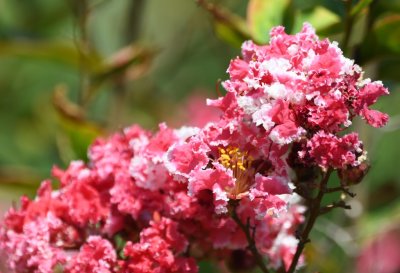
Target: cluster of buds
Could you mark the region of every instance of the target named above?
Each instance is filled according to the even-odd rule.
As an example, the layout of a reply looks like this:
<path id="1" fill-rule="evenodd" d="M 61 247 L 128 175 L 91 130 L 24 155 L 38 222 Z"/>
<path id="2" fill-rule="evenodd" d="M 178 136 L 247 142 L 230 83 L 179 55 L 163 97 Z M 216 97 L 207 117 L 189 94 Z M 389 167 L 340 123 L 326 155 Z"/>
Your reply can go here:
<path id="1" fill-rule="evenodd" d="M 0 254 L 11 272 L 53 272 L 57 269 L 67 272 L 154 272 L 173 273 L 198 271 L 197 261 L 208 259 L 230 261 L 239 255 L 246 267 L 277 268 L 286 272 L 291 265 L 298 245 L 296 230 L 303 221 L 305 209 L 299 202 L 299 193 L 306 193 L 305 187 L 313 188 L 315 177 L 336 169 L 346 181 L 365 169 L 366 154 L 356 132 L 339 137 L 340 132 L 347 128 L 357 115 L 375 127 L 383 126 L 388 120 L 387 115 L 369 108 L 380 96 L 388 93 L 381 83 L 363 79 L 360 67 L 344 57 L 337 44 L 319 40 L 311 26 L 305 24 L 301 32 L 295 35 L 287 35 L 282 27 L 272 28 L 270 44 L 259 46 L 249 41 L 242 45 L 242 57 L 232 60 L 228 70 L 230 78 L 222 84 L 228 93 L 215 100 L 209 100 L 208 104 L 221 110 L 220 118 L 201 127 L 184 127 L 174 130 L 161 123 L 157 132 L 152 133 L 137 126 L 132 126 L 105 139 L 97 139 L 88 150 L 89 162 L 73 161 L 65 171 L 55 167 L 52 174 L 60 183 L 59 189 L 53 189 L 50 179 L 43 182 L 34 201 L 22 196 L 20 208 L 11 208 L 6 215 L 0 230 Z M 269 261 L 264 265 L 263 258 Z"/>

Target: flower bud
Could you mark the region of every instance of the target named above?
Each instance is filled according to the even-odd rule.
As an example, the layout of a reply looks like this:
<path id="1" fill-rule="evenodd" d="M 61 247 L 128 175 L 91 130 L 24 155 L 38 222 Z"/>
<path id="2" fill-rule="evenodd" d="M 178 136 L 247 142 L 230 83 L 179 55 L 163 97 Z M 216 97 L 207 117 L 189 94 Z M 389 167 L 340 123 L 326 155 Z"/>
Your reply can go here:
<path id="1" fill-rule="evenodd" d="M 339 169 L 338 171 L 338 175 L 342 186 L 348 186 L 357 184 L 361 182 L 364 177 L 367 173 L 370 167 L 368 163 L 364 162 L 359 165 L 354 167 L 352 166 L 343 169 Z"/>

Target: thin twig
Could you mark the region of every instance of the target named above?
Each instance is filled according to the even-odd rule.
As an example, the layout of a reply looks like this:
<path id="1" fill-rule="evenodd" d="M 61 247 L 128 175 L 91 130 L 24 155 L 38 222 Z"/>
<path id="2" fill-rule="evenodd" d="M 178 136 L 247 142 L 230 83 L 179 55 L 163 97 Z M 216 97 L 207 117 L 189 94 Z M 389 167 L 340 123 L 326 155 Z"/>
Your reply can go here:
<path id="1" fill-rule="evenodd" d="M 352 192 L 348 191 L 350 190 L 342 186 L 338 186 L 340 187 L 328 188 L 326 189 L 325 193 L 342 192 L 353 198 L 357 195 L 356 194 Z"/>
<path id="2" fill-rule="evenodd" d="M 256 245 L 254 237 L 255 231 L 255 227 L 250 227 L 250 223 L 248 218 L 246 225 L 242 222 L 237 214 L 236 209 L 239 203 L 238 202 L 234 202 L 231 204 L 233 204 L 231 213 L 231 217 L 242 230 L 245 234 L 246 238 L 248 242 L 248 248 L 251 252 L 254 257 L 257 264 L 261 271 L 265 273 L 269 273 L 269 271 L 266 266 L 261 255 L 258 251 Z"/>
<path id="3" fill-rule="evenodd" d="M 335 202 L 331 204 L 321 208 L 320 209 L 319 215 L 325 214 L 331 211 L 336 208 L 351 209 L 351 206 L 347 204 L 342 200 L 341 201 Z"/>
<path id="4" fill-rule="evenodd" d="M 309 206 L 309 216 L 305 227 L 303 231 L 299 237 L 299 242 L 294 256 L 291 264 L 287 272 L 288 273 L 293 273 L 297 266 L 300 257 L 306 244 L 310 241 L 309 235 L 315 223 L 317 218 L 320 214 L 320 209 L 322 200 L 324 195 L 326 191 L 327 184 L 330 176 L 332 172 L 332 169 L 329 169 L 325 174 L 325 175 L 322 179 L 318 193 L 316 197 L 310 201 Z"/>
<path id="5" fill-rule="evenodd" d="M 196 0 L 199 6 L 200 6 L 210 13 L 214 18 L 215 20 L 223 23 L 227 25 L 239 33 L 244 39 L 248 39 L 252 37 L 251 36 L 246 26 L 243 22 L 240 17 L 231 13 L 225 9 L 221 8 L 221 7 L 209 2 L 205 0 Z"/>

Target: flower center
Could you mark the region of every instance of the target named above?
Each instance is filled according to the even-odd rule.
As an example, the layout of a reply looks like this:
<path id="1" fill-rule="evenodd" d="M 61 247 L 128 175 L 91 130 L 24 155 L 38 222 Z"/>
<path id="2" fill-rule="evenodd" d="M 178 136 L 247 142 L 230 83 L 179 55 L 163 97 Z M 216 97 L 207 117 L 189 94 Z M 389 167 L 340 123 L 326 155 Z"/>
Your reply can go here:
<path id="1" fill-rule="evenodd" d="M 229 146 L 226 148 L 219 148 L 219 155 L 218 162 L 226 168 L 232 170 L 235 181 L 235 186 L 230 188 L 226 189 L 232 199 L 241 199 L 241 197 L 247 193 L 250 187 L 253 183 L 253 180 L 255 172 L 254 168 L 251 167 L 253 160 L 251 156 L 249 156 L 247 152 L 241 152 L 238 147 Z"/>

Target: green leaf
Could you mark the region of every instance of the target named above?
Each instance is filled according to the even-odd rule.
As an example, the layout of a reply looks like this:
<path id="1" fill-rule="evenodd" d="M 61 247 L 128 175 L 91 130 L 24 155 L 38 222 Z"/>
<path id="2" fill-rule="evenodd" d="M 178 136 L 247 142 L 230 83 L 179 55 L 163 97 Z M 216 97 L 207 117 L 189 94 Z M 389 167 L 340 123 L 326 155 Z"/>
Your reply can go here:
<path id="1" fill-rule="evenodd" d="M 130 45 L 117 51 L 109 58 L 100 65 L 98 67 L 92 74 L 90 78 L 91 83 L 83 99 L 85 103 L 91 100 L 97 93 L 101 85 L 108 80 L 113 80 L 125 75 L 127 80 L 135 80 L 148 72 L 155 55 L 157 51 L 148 49 L 135 45 Z"/>
<path id="2" fill-rule="evenodd" d="M 114 239 L 114 242 L 115 246 L 118 251 L 122 251 L 126 244 L 126 240 L 119 234 L 116 234 L 113 239 Z"/>
<path id="3" fill-rule="evenodd" d="M 313 9 L 309 11 L 305 11 L 300 13 L 296 21 L 294 32 L 298 32 L 301 29 L 303 22 L 308 22 L 315 28 L 318 33 L 321 33 L 325 36 L 332 34 L 334 32 L 341 31 L 342 29 L 341 24 L 341 20 L 339 16 L 328 9 L 322 6 L 318 6 Z"/>
<path id="4" fill-rule="evenodd" d="M 56 87 L 53 96 L 53 104 L 60 117 L 59 122 L 62 132 L 58 137 L 58 146 L 61 158 L 66 162 L 77 159 L 87 160 L 87 151 L 88 147 L 96 137 L 102 134 L 102 130 L 100 126 L 86 119 L 86 114 L 83 108 L 69 100 L 67 96 L 67 88 L 61 85 Z"/>
<path id="5" fill-rule="evenodd" d="M 241 44 L 246 40 L 242 38 L 244 37 L 240 35 L 236 32 L 236 31 L 225 24 L 219 23 L 220 22 L 215 22 L 214 26 L 216 34 L 220 39 L 233 46 L 233 47 L 240 48 Z"/>
<path id="6" fill-rule="evenodd" d="M 247 11 L 247 23 L 251 34 L 254 40 L 259 43 L 264 44 L 269 41 L 269 32 L 271 28 L 278 25 L 282 25 L 285 11 L 289 4 L 290 0 L 282 0 L 278 1 L 274 0 L 250 0 Z"/>
<path id="7" fill-rule="evenodd" d="M 377 78 L 381 79 L 382 80 L 390 80 L 400 82 L 399 74 L 398 73 L 398 69 L 400 66 L 400 56 L 393 56 L 389 58 L 384 58 L 378 62 L 378 74 Z"/>
<path id="8" fill-rule="evenodd" d="M 373 5 L 373 8 L 370 9 L 371 14 L 375 17 L 377 17 L 381 15 L 389 12 L 393 13 L 397 13 L 400 12 L 400 0 L 385 0 L 383 1 L 374 1 L 372 5 Z"/>
<path id="9" fill-rule="evenodd" d="M 395 58 L 400 56 L 400 14 L 388 14 L 390 15 L 385 15 L 378 18 L 373 26 L 371 31 L 368 32 L 366 37 L 361 45 L 360 49 L 358 53 L 358 59 L 360 64 L 364 64 L 372 60 L 391 58 Z"/>
<path id="10" fill-rule="evenodd" d="M 359 224 L 360 228 L 359 230 L 358 237 L 362 239 L 369 239 L 373 236 L 391 227 L 396 223 L 400 223 L 400 200 L 395 200 L 391 204 L 373 212 L 370 212 L 360 219 Z"/>
<path id="11" fill-rule="evenodd" d="M 89 146 L 94 140 L 97 136 L 101 135 L 101 130 L 93 124 L 88 122 L 84 123 L 80 123 L 65 119 L 61 117 L 60 122 L 62 130 L 66 137 L 62 142 L 59 146 L 62 145 L 65 147 L 60 147 L 60 153 L 67 152 L 61 155 L 64 161 L 77 160 L 75 159 L 87 160 L 87 150 Z M 67 158 L 72 157 L 74 158 Z"/>
<path id="12" fill-rule="evenodd" d="M 386 49 L 396 54 L 400 54 L 400 14 L 393 14 L 384 17 L 376 21 L 374 28 L 374 32 L 375 32 L 378 43 Z"/>
<path id="13" fill-rule="evenodd" d="M 219 272 L 219 271 L 213 263 L 209 261 L 202 261 L 198 263 L 199 267 L 199 273 L 204 273 Z"/>
<path id="14" fill-rule="evenodd" d="M 341 22 L 337 22 L 325 27 L 321 28 L 318 30 L 317 31 L 318 35 L 322 36 L 323 37 L 328 37 L 342 33 L 344 30 L 343 23 Z"/>
<path id="15" fill-rule="evenodd" d="M 134 45 L 130 45 L 119 50 L 112 55 L 108 62 L 104 62 L 102 66 L 96 71 L 92 77 L 94 81 L 102 81 L 106 80 L 115 76 L 119 76 L 131 68 L 135 67 L 141 70 L 134 74 L 138 76 L 142 75 L 149 70 L 150 63 L 153 59 L 155 54 L 155 50 L 149 50 L 145 48 L 138 46 Z"/>
<path id="16" fill-rule="evenodd" d="M 397 164 L 392 164 L 398 160 L 398 150 L 392 147 L 397 147 L 400 137 L 400 130 L 397 130 L 390 132 L 381 135 L 379 139 L 374 150 L 369 150 L 371 161 L 371 169 L 366 177 L 368 184 L 370 190 L 375 190 L 377 187 L 389 182 L 398 180 L 399 174 L 399 168 Z M 393 104 L 398 105 L 398 96 L 394 96 L 392 93 L 392 97 L 389 102 L 393 105 L 386 103 L 389 99 L 386 99 L 385 103 L 385 107 L 386 111 L 391 108 L 395 109 Z"/>
<path id="17" fill-rule="evenodd" d="M 297 11 L 294 3 L 293 0 L 291 0 L 289 4 L 287 6 L 284 12 L 283 17 L 283 24 L 285 28 L 288 33 L 292 33 L 296 21 L 297 15 Z"/>
<path id="18" fill-rule="evenodd" d="M 363 9 L 367 7 L 371 4 L 373 0 L 360 0 L 351 10 L 350 14 L 351 16 L 355 16 L 360 13 Z"/>
<path id="19" fill-rule="evenodd" d="M 36 41 L 18 41 L 15 40 L 11 41 L 0 41 L 0 56 L 7 56 L 11 55 L 41 59 L 59 62 L 75 67 L 79 69 L 81 66 L 81 61 L 82 57 L 81 54 L 75 46 L 71 43 L 52 41 L 44 41 L 40 42 Z M 84 57 L 89 69 L 94 70 L 101 66 L 101 58 L 92 51 L 89 55 Z"/>
<path id="20" fill-rule="evenodd" d="M 6 201 L 18 200 L 18 196 L 22 194 L 27 194 L 30 196 L 34 196 L 36 189 L 43 177 L 41 177 L 35 169 L 25 166 L 20 165 L 18 166 L 6 166 L 0 167 L 0 184 L 1 188 L 0 195 L 0 201 Z"/>

